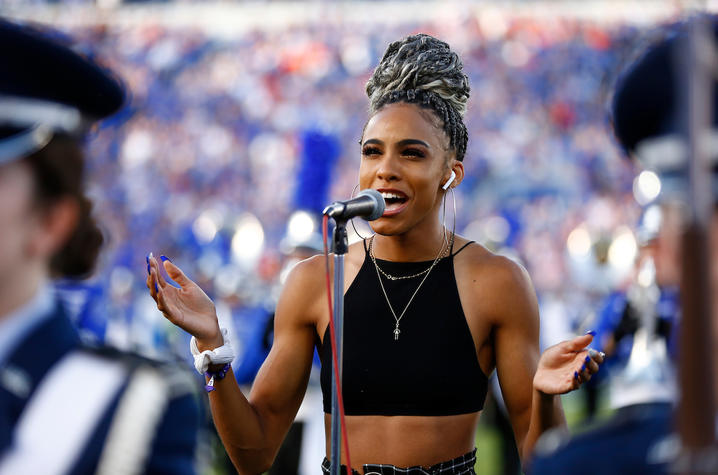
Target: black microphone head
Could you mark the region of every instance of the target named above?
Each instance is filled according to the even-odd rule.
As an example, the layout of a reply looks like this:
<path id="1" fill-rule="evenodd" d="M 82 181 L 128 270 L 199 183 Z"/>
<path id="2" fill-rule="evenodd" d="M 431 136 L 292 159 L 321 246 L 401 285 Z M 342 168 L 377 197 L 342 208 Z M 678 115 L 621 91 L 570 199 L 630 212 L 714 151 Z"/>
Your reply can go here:
<path id="1" fill-rule="evenodd" d="M 373 211 L 370 215 L 363 217 L 368 221 L 376 220 L 383 215 L 385 208 L 385 201 L 379 192 L 373 189 L 364 189 L 358 193 L 357 197 L 366 196 L 372 199 L 376 204 Z"/>

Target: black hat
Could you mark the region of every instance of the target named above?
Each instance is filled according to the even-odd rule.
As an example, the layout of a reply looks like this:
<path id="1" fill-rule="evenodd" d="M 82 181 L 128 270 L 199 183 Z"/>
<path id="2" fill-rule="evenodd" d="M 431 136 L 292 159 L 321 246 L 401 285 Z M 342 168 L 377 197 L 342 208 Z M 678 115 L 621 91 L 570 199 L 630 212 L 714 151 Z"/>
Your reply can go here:
<path id="1" fill-rule="evenodd" d="M 617 81 L 612 104 L 613 127 L 617 138 L 628 152 L 634 152 L 638 143 L 647 138 L 663 135 L 670 132 L 678 112 L 676 105 L 676 83 L 674 63 L 677 38 L 673 36 L 646 51 L 640 58 L 630 65 Z"/>
<path id="2" fill-rule="evenodd" d="M 683 83 L 682 68 L 690 67 L 685 59 L 688 43 L 689 30 L 693 21 L 704 21 L 713 41 L 718 44 L 718 17 L 704 15 L 692 20 L 674 25 L 667 30 L 663 39 L 649 48 L 620 75 L 616 83 L 612 104 L 612 119 L 616 137 L 629 154 L 635 155 L 645 165 L 658 173 L 664 183 L 671 187 L 671 191 L 680 191 L 686 185 L 686 150 L 682 136 L 683 130 L 683 112 L 679 102 L 687 99 L 686 88 Z M 712 124 L 714 129 L 718 128 L 718 81 L 714 79 L 712 85 Z M 712 161 L 718 156 L 718 150 L 713 150 Z M 718 180 L 714 180 L 714 188 L 718 191 Z"/>
<path id="3" fill-rule="evenodd" d="M 10 161 L 30 154 L 44 147 L 56 132 L 74 135 L 82 135 L 93 122 L 114 113 L 124 104 L 125 96 L 121 83 L 109 72 L 66 47 L 50 39 L 38 30 L 14 24 L 0 19 L 0 119 L 0 163 Z"/>

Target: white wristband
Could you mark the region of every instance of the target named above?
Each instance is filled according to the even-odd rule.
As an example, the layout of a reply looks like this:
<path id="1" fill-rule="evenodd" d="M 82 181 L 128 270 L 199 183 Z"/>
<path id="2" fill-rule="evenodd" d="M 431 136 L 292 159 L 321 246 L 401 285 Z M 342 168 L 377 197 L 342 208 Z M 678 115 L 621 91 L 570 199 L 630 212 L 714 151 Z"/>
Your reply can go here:
<path id="1" fill-rule="evenodd" d="M 226 328 L 220 328 L 223 339 L 223 345 L 213 350 L 207 350 L 199 352 L 196 338 L 193 336 L 190 341 L 190 349 L 194 359 L 194 365 L 197 371 L 202 375 L 207 372 L 209 364 L 224 364 L 231 363 L 235 357 L 233 349 Z"/>

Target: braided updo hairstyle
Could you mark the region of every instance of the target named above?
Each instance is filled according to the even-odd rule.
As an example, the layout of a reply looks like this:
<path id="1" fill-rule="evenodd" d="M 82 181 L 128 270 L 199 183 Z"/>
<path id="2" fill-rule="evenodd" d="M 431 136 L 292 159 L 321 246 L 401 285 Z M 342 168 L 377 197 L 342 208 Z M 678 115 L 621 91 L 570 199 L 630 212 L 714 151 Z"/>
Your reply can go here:
<path id="1" fill-rule="evenodd" d="M 468 139 L 468 133 L 463 120 L 470 91 L 468 78 L 463 71 L 463 63 L 457 54 L 451 50 L 448 44 L 429 35 L 417 34 L 392 43 L 388 47 L 383 57 L 366 86 L 366 91 L 369 98 L 369 116 L 373 115 L 386 105 L 398 102 L 404 102 L 416 104 L 423 108 L 432 110 L 441 122 L 441 127 L 449 138 L 449 148 L 454 151 L 458 160 L 462 161 L 465 155 Z"/>

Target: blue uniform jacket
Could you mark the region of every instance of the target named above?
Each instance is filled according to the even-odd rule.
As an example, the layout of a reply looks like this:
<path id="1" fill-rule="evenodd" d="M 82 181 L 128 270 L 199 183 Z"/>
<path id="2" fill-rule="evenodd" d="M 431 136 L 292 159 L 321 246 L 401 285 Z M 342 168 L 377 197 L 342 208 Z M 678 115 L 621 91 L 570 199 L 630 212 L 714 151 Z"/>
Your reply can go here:
<path id="1" fill-rule="evenodd" d="M 132 418 L 114 417 L 133 377 L 141 368 L 168 381 L 166 397 L 159 395 L 164 401 L 158 408 L 158 417 L 154 424 L 147 424 L 148 429 L 136 433 L 152 430 L 146 437 L 148 446 L 140 449 L 145 452 L 141 459 L 145 473 L 160 474 L 195 474 L 195 452 L 199 422 L 199 408 L 193 382 L 185 373 L 173 367 L 117 351 L 102 349 L 90 349 L 82 346 L 78 333 L 58 304 L 53 315 L 32 331 L 18 346 L 0 372 L 0 474 L 6 457 L 16 448 L 16 428 L 25 410 L 44 378 L 58 361 L 74 352 L 85 352 L 102 361 L 122 362 L 118 366 L 126 370 L 127 377 L 118 384 L 119 389 L 112 394 L 102 411 L 102 416 L 91 423 L 91 435 L 84 446 L 69 463 L 69 474 L 84 474 L 95 473 L 112 427 L 119 420 Z M 75 391 L 84 391 L 80 384 Z M 48 420 L 46 424 L 51 425 L 54 421 Z"/>
<path id="2" fill-rule="evenodd" d="M 679 441 L 672 428 L 673 413 L 671 405 L 667 403 L 653 403 L 622 408 L 608 421 L 593 429 L 582 432 L 571 438 L 557 432 L 544 434 L 536 446 L 533 458 L 526 473 L 530 475 L 567 474 L 586 475 L 606 475 L 661 474 L 668 473 L 679 449 Z"/>

